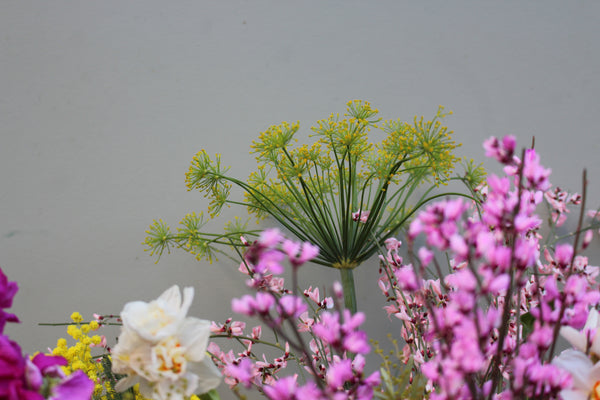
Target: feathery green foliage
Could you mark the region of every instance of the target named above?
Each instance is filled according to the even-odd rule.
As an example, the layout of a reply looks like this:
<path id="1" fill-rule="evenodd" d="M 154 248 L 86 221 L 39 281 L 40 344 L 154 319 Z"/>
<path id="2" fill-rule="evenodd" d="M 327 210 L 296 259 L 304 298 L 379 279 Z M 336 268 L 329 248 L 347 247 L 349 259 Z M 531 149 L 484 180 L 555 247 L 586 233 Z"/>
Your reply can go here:
<path id="1" fill-rule="evenodd" d="M 452 152 L 457 146 L 440 121 L 447 115 L 440 106 L 433 120 L 415 119 L 411 124 L 399 120 L 382 122 L 368 102 L 355 100 L 349 102 L 345 116 L 333 115 L 317 123 L 313 130 L 314 143 L 294 146 L 296 133 L 301 125 L 284 122 L 267 128 L 251 146 L 259 167 L 244 181 L 228 175 L 218 154 L 212 159 L 203 149 L 194 157 L 186 177 L 187 190 L 198 190 L 210 200 L 209 211 L 211 217 L 217 216 L 224 205 L 242 205 L 258 219 L 270 217 L 300 240 L 318 244 L 321 254 L 312 262 L 341 270 L 343 282 L 353 283 L 352 270 L 374 254 L 385 239 L 397 233 L 418 209 L 432 199 L 450 194 L 433 194 L 434 189 L 452 179 L 460 179 L 471 187 L 479 183 L 481 176 L 478 168 L 471 168 L 464 177 L 450 178 L 457 157 Z M 201 258 L 212 260 L 217 253 L 225 253 L 214 245 L 241 246 L 240 235 L 252 236 L 258 233 L 238 224 L 219 235 L 202 232 L 203 216 L 188 215 L 182 221 L 177 233 L 171 233 L 161 220 L 151 226 L 145 243 L 152 254 L 160 255 L 172 246 L 179 247 Z M 381 131 L 387 135 L 380 143 L 371 143 L 368 136 L 371 130 Z M 229 198 L 232 185 L 244 190 L 244 200 Z M 355 310 L 355 304 L 350 304 L 347 299 L 346 305 Z M 344 287 L 354 295 L 354 288 Z"/>

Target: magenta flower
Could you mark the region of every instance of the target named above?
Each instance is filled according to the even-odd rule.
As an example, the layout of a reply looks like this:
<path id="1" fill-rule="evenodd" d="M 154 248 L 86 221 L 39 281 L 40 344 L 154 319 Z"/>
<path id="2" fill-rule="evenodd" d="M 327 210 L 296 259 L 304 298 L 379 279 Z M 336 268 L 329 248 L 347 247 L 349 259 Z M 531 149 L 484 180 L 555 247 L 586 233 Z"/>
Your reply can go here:
<path id="1" fill-rule="evenodd" d="M 12 341 L 5 335 L 0 335 L 0 399 L 10 399 L 41 400 L 45 397 L 40 393 L 45 380 L 51 379 L 46 389 L 49 394 L 47 399 L 56 400 L 62 399 L 77 400 L 89 400 L 94 390 L 94 384 L 83 371 L 78 371 L 66 377 L 60 368 L 68 363 L 63 357 L 38 354 L 31 361 L 27 356 L 23 356 L 20 348 L 16 342 Z"/>
<path id="2" fill-rule="evenodd" d="M 18 286 L 16 282 L 9 282 L 6 276 L 0 267 L 0 334 L 4 331 L 4 327 L 7 322 L 19 322 L 17 316 L 11 313 L 8 313 L 3 310 L 12 307 L 13 298 L 18 290 Z"/>
<path id="3" fill-rule="evenodd" d="M 0 398 L 6 399 L 17 398 L 21 392 L 29 392 L 25 386 L 25 374 L 26 364 L 20 346 L 15 342 L 11 340 L 5 335 L 0 335 Z"/>
<path id="4" fill-rule="evenodd" d="M 84 372 L 79 370 L 74 372 L 63 380 L 56 386 L 52 390 L 52 395 L 47 399 L 52 400 L 61 400 L 65 399 L 74 400 L 89 400 L 94 390 L 94 384 L 87 376 Z"/>
<path id="5" fill-rule="evenodd" d="M 30 360 L 28 356 L 23 354 L 19 345 L 7 336 L 2 334 L 6 322 L 18 322 L 18 318 L 14 314 L 6 313 L 3 309 L 11 307 L 14 296 L 18 290 L 17 282 L 10 282 L 0 268 L 0 399 L 19 400 L 44 400 L 41 392 L 43 387 L 48 394 L 47 398 L 56 400 L 60 399 L 89 400 L 94 389 L 94 383 L 82 372 L 73 374 L 69 377 L 65 377 L 60 367 L 68 364 L 64 357 L 39 354 Z"/>

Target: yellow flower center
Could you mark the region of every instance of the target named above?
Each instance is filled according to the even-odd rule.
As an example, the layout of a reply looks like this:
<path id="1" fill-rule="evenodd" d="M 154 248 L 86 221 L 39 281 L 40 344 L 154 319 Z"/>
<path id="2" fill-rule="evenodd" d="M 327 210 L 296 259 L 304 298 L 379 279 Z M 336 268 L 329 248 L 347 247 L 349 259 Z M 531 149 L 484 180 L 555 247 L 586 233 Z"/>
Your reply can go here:
<path id="1" fill-rule="evenodd" d="M 186 368 L 186 361 L 183 347 L 181 345 L 173 336 L 164 340 L 155 347 L 156 360 L 158 361 L 157 370 L 163 373 L 171 373 L 177 375 L 184 373 Z"/>
<path id="2" fill-rule="evenodd" d="M 600 381 L 597 381 L 594 385 L 592 392 L 591 397 L 592 400 L 600 400 Z"/>

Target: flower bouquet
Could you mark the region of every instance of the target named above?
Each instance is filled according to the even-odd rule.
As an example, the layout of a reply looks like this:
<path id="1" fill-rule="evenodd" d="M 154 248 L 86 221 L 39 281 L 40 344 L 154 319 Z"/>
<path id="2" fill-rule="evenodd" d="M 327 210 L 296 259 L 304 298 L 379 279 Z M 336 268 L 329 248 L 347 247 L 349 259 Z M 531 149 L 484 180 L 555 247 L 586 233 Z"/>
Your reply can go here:
<path id="1" fill-rule="evenodd" d="M 231 256 L 252 292 L 231 300 L 232 312 L 260 322 L 249 329 L 242 320 L 207 321 L 188 316 L 194 288 L 171 287 L 155 300 L 127 302 L 120 315 L 97 315 L 87 323 L 75 312 L 66 332 L 77 342 L 71 347 L 61 338 L 49 355 L 23 356 L 14 343 L 3 339 L 1 351 L 23 366 L 10 370 L 8 361 L 0 365 L 0 398 L 25 398 L 17 390 L 32 392 L 36 398 L 80 398 L 217 399 L 226 388 L 217 388 L 222 380 L 239 399 L 255 393 L 273 400 L 316 399 L 600 399 L 600 356 L 598 267 L 591 266 L 582 252 L 589 246 L 599 225 L 597 210 L 586 212 L 586 179 L 584 171 L 582 194 L 569 193 L 549 184 L 550 169 L 543 167 L 533 146 L 518 153 L 514 136 L 484 141 L 485 154 L 503 165 L 503 176 L 485 176 L 480 168 L 466 162 L 464 175 L 452 177 L 454 143 L 440 121 L 445 115 L 440 110 L 431 122 L 416 118 L 413 124 L 396 121 L 381 122 L 368 102 L 350 101 L 345 118 L 333 115 L 312 128 L 318 140 L 310 146 L 291 147 L 298 125 L 285 123 L 267 129 L 253 145 L 259 165 L 246 182 L 229 176 L 218 155 L 212 160 L 203 150 L 194 159 L 187 175 L 188 188 L 201 190 L 211 199 L 210 216 L 217 216 L 224 205 L 242 205 L 258 218 L 268 217 L 275 227 L 252 230 L 237 220 L 218 234 L 203 231 L 204 215 L 188 214 L 175 234 L 162 220 L 152 224 L 145 243 L 154 255 L 176 246 L 202 259 L 223 255 Z M 389 353 L 370 340 L 364 326 L 366 318 L 356 301 L 353 270 L 368 260 L 379 264 L 379 274 L 372 282 L 380 288 L 388 317 L 397 323 L 397 330 L 390 333 L 392 349 Z M 298 276 L 307 261 L 340 271 L 340 281 L 306 288 L 299 287 Z M 114 345 L 96 332 L 107 324 L 121 324 L 121 334 Z M 0 295 L 4 309 L 9 306 L 16 287 L 3 278 Z M 465 193 L 438 191 L 450 179 L 465 183 Z M 380 129 L 388 135 L 379 145 L 368 142 L 369 129 Z M 574 207 L 579 208 L 577 227 L 568 233 L 567 217 Z M 370 365 L 364 356 L 372 350 L 382 355 L 382 365 Z M 244 190 L 245 200 L 230 199 L 232 184 Z M 563 337 L 572 347 L 560 352 L 558 338 Z M 14 321 L 14 315 L 3 313 L 0 321 Z M 287 270 L 291 276 L 290 284 L 281 275 Z M 60 395 L 78 386 L 74 395 Z"/>

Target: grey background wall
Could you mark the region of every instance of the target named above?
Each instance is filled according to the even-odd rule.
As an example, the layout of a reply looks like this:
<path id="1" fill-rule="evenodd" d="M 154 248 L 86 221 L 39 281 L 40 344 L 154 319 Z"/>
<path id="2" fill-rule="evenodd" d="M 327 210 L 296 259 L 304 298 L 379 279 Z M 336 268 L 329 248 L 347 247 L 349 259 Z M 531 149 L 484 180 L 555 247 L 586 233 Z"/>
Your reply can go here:
<path id="1" fill-rule="evenodd" d="M 492 135 L 515 134 L 525 147 L 534 135 L 544 164 L 552 168 L 555 185 L 580 191 L 580 172 L 585 166 L 589 173 L 591 207 L 599 207 L 600 177 L 598 122 L 600 82 L 599 3 L 591 1 L 533 1 L 527 2 L 419 1 L 314 1 L 292 2 L 260 1 L 117 1 L 86 2 L 60 1 L 3 1 L 0 6 L 0 264 L 9 278 L 21 285 L 12 310 L 24 321 L 6 329 L 30 352 L 53 346 L 64 329 L 37 326 L 37 322 L 64 321 L 76 309 L 88 317 L 94 312 L 119 312 L 126 301 L 154 298 L 173 283 L 197 288 L 192 315 L 208 319 L 223 319 L 230 314 L 230 298 L 245 291 L 244 283 L 228 260 L 211 265 L 196 262 L 190 255 L 177 252 L 163 258 L 158 265 L 143 250 L 144 231 L 155 217 L 174 225 L 189 211 L 205 211 L 207 204 L 200 194 L 185 191 L 184 175 L 195 152 L 221 153 L 232 173 L 243 178 L 256 166 L 248 148 L 260 132 L 279 121 L 301 121 L 303 138 L 316 120 L 344 110 L 346 101 L 357 98 L 370 101 L 385 118 L 411 119 L 415 115 L 433 116 L 439 103 L 455 112 L 446 122 L 463 145 L 458 153 L 483 162 L 482 141 Z M 376 285 L 377 268 L 375 263 L 358 269 L 359 303 L 368 313 L 368 329 L 376 336 L 394 327 L 379 310 L 383 304 Z M 328 282 L 338 275 L 308 266 L 301 278 L 308 284 Z M 245 211 L 230 209 L 222 221 L 208 226 L 218 231 L 224 220 Z"/>

